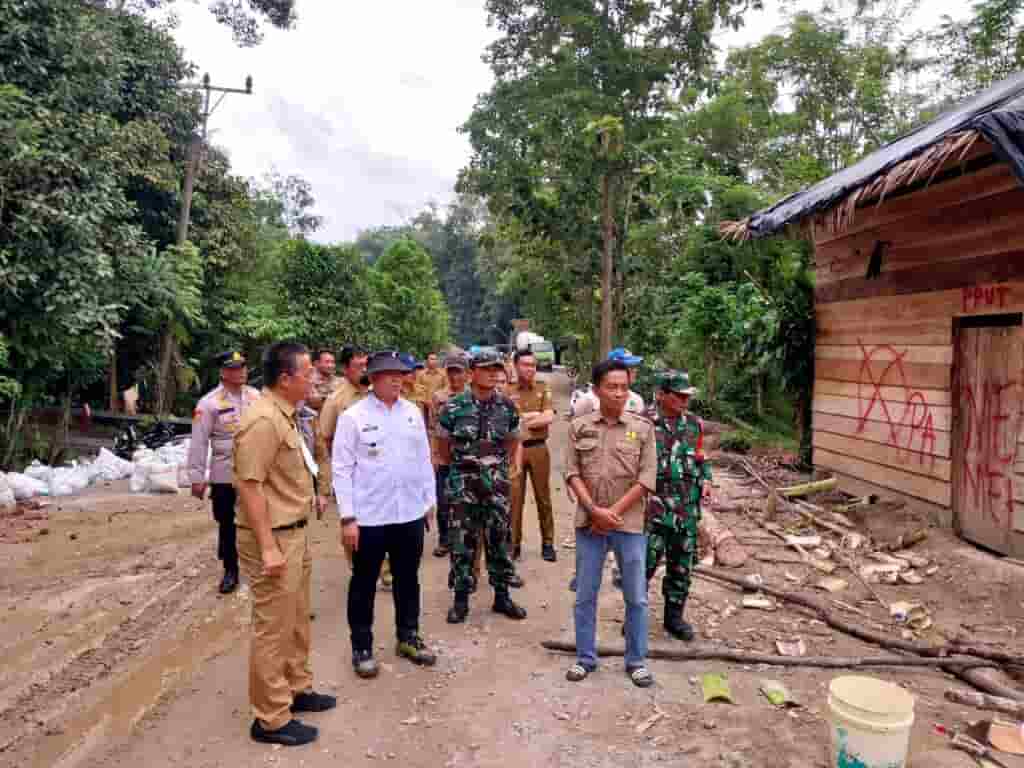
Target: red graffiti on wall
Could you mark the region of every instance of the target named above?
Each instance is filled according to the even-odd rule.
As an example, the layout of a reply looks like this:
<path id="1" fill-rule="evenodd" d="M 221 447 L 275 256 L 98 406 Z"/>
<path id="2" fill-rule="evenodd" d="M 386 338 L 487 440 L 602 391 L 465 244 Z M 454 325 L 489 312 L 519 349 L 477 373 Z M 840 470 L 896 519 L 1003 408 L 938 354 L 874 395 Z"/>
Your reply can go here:
<path id="1" fill-rule="evenodd" d="M 1005 383 L 983 382 L 977 391 L 969 384 L 962 385 L 960 393 L 960 412 L 964 420 L 962 434 L 965 459 L 962 468 L 967 497 L 975 507 L 986 506 L 986 516 L 998 525 L 1010 525 L 1013 519 L 1014 499 L 1014 466 L 1018 452 L 1018 436 L 1024 412 L 1024 400 L 1015 415 L 1006 411 L 1007 402 L 1006 393 L 1017 387 L 1019 383 L 1012 380 Z M 982 505 L 985 497 L 992 500 L 992 504 Z"/>
<path id="2" fill-rule="evenodd" d="M 858 434 L 865 433 L 871 420 L 886 424 L 887 444 L 897 447 L 906 460 L 916 457 L 918 463 L 934 463 L 936 436 L 933 413 L 924 393 L 908 386 L 904 362 L 908 350 L 900 352 L 890 345 L 879 345 L 869 348 L 858 340 L 862 357 L 858 380 Z M 883 397 L 883 387 L 895 388 L 895 393 L 890 392 L 890 398 Z M 876 375 L 876 370 L 880 367 L 882 372 Z"/>
<path id="3" fill-rule="evenodd" d="M 985 286 L 979 285 L 962 288 L 962 312 L 967 313 L 985 309 L 1006 308 L 1006 299 L 1010 291 L 1010 286 L 998 284 Z"/>

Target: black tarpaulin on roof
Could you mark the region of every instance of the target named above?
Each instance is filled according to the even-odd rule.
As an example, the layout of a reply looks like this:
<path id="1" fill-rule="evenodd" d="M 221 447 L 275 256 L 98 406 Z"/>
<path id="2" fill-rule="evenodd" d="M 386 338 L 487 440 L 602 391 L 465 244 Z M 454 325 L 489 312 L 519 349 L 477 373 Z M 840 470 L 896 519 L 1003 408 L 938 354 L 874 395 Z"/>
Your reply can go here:
<path id="1" fill-rule="evenodd" d="M 898 164 L 921 153 L 950 134 L 968 130 L 978 130 L 993 146 L 998 156 L 1012 167 L 1018 179 L 1024 184 L 1024 72 L 1020 72 L 969 99 L 925 125 L 880 149 L 853 165 L 804 190 L 789 196 L 774 205 L 750 216 L 747 230 L 750 237 L 758 238 L 775 234 L 788 225 L 839 202 L 851 192 L 872 181 Z"/>

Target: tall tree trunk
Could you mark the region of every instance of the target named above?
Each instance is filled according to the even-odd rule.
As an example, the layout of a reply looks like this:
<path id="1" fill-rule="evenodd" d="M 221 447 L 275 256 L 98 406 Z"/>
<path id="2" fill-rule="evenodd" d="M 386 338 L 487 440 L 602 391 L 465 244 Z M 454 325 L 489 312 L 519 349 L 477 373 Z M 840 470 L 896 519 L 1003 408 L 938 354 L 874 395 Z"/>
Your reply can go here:
<path id="1" fill-rule="evenodd" d="M 108 379 L 109 384 L 108 389 L 108 398 L 109 400 L 108 407 L 111 413 L 116 413 L 118 409 L 119 392 L 118 388 L 117 361 L 116 345 L 111 351 L 110 368 Z"/>
<path id="2" fill-rule="evenodd" d="M 764 417 L 764 377 L 761 373 L 754 376 L 755 396 L 755 411 L 759 419 Z"/>
<path id="3" fill-rule="evenodd" d="M 599 354 L 602 359 L 608 355 L 612 347 L 614 305 L 613 284 L 615 244 L 615 233 L 613 209 L 613 193 L 614 181 L 610 173 L 602 175 L 601 186 L 602 208 L 602 245 L 601 306 Z"/>
<path id="4" fill-rule="evenodd" d="M 172 413 L 177 391 L 176 377 L 171 369 L 173 362 L 177 357 L 177 341 L 173 335 L 171 321 L 166 321 L 162 332 L 160 343 L 160 356 L 158 372 L 156 407 L 157 413 L 161 415 Z M 176 231 L 176 245 L 181 246 L 187 241 L 189 232 L 191 203 L 202 144 L 201 136 L 193 135 L 188 150 L 183 181 L 181 205 Z"/>
<path id="5" fill-rule="evenodd" d="M 716 371 L 716 358 L 713 352 L 709 350 L 706 355 L 707 382 L 708 396 L 708 400 L 712 403 L 715 401 L 716 385 L 715 375 Z"/>

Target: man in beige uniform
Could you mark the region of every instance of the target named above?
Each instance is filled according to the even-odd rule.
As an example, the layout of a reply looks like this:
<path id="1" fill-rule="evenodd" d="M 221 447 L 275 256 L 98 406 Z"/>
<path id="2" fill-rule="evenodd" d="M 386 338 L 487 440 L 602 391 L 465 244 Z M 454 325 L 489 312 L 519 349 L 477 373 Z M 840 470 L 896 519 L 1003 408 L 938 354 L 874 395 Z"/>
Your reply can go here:
<path id="1" fill-rule="evenodd" d="M 445 389 L 449 382 L 445 371 L 440 369 L 438 355 L 432 352 L 427 355 L 425 368 L 419 371 L 417 375 L 417 384 L 420 390 L 419 394 L 420 402 L 427 416 L 429 425 L 429 412 L 435 393 Z"/>
<path id="2" fill-rule="evenodd" d="M 317 729 L 292 718 L 291 713 L 325 711 L 336 707 L 335 697 L 314 693 L 310 660 L 310 585 L 312 561 L 306 525 L 315 506 L 314 481 L 317 467 L 296 422 L 296 406 L 308 397 L 313 369 L 307 349 L 300 344 L 278 343 L 267 349 L 264 362 L 264 395 L 245 414 L 235 439 L 234 478 L 240 501 L 237 519 L 240 563 L 252 591 L 252 638 L 250 655 L 249 692 L 254 718 L 250 733 L 255 741 L 291 746 L 310 743 L 317 738 Z"/>
<path id="3" fill-rule="evenodd" d="M 328 498 L 332 497 L 330 456 L 332 455 L 333 441 L 339 415 L 353 404 L 366 396 L 369 390 L 369 382 L 366 378 L 368 353 L 359 347 L 347 346 L 341 350 L 340 359 L 343 375 L 335 389 L 325 402 L 321 408 L 318 427 L 319 435 L 325 451 L 320 467 L 318 479 L 321 495 Z"/>
<path id="4" fill-rule="evenodd" d="M 330 350 L 322 349 L 316 352 L 313 361 L 315 368 L 312 383 L 312 391 L 310 397 L 305 404 L 315 411 L 319 412 L 327 399 L 341 383 L 341 379 L 336 374 L 336 363 L 334 354 Z"/>
<path id="5" fill-rule="evenodd" d="M 232 469 L 234 438 L 245 412 L 259 397 L 259 391 L 246 385 L 248 371 L 246 357 L 236 350 L 218 356 L 221 384 L 199 401 L 193 414 L 188 466 L 192 495 L 202 501 L 209 487 L 214 519 L 218 522 L 218 558 L 222 561 L 224 572 L 219 589 L 222 594 L 232 593 L 237 587 L 239 570 L 236 540 L 235 511 L 236 495 L 232 480 Z M 207 480 L 207 458 L 209 454 L 209 480 Z"/>
<path id="6" fill-rule="evenodd" d="M 555 562 L 557 557 L 554 545 L 554 520 L 550 486 L 550 455 L 547 443 L 549 428 L 555 417 L 550 386 L 536 379 L 537 368 L 535 356 L 528 350 L 515 352 L 516 383 L 509 387 L 508 396 L 516 406 L 521 418 L 525 434 L 522 444 L 522 470 L 517 477 L 512 478 L 511 511 L 512 560 L 520 560 L 523 534 L 523 511 L 525 503 L 527 475 L 531 481 L 537 508 L 542 542 L 542 556 L 545 561 Z"/>

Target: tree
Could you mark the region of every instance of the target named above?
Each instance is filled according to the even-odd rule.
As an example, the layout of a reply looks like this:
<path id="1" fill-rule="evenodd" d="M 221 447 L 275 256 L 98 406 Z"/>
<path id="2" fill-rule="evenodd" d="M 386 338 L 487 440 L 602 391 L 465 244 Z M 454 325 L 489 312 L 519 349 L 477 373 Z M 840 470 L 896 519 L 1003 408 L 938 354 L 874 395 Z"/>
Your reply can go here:
<path id="1" fill-rule="evenodd" d="M 616 271 L 628 233 L 635 176 L 659 150 L 658 140 L 673 89 L 696 95 L 707 85 L 713 62 L 710 36 L 717 24 L 739 26 L 744 10 L 760 6 L 760 0 L 624 0 L 585 4 L 572 1 L 488 0 L 489 20 L 501 34 L 484 55 L 495 76 L 495 85 L 478 102 L 464 128 L 475 152 L 461 185 L 486 197 L 496 212 L 513 215 L 532 232 L 562 243 L 580 258 L 588 258 L 599 243 L 601 258 L 601 354 L 609 350 L 614 334 L 616 291 L 622 291 L 622 275 Z"/>
<path id="2" fill-rule="evenodd" d="M 405 238 L 391 245 L 374 266 L 371 275 L 377 322 L 383 332 L 386 343 L 421 357 L 440 348 L 449 338 L 449 315 L 430 256 L 420 245 L 410 238 Z"/>
<path id="3" fill-rule="evenodd" d="M 296 21 L 295 0 L 212 0 L 208 8 L 218 22 L 229 27 L 237 44 L 243 47 L 251 47 L 259 44 L 264 39 L 260 21 L 264 20 L 276 28 L 287 29 L 292 27 Z M 140 14 L 159 9 L 172 8 L 177 0 L 82 0 L 95 7 L 106 8 L 122 13 L 133 13 Z"/>
<path id="4" fill-rule="evenodd" d="M 324 220 L 322 216 L 313 213 L 316 202 L 312 192 L 312 184 L 299 175 L 293 174 L 284 177 L 275 169 L 264 176 L 262 184 L 253 181 L 251 185 L 257 189 L 257 194 L 262 204 L 258 214 L 267 221 L 280 222 L 291 235 L 306 237 L 310 236 L 322 227 Z"/>
<path id="5" fill-rule="evenodd" d="M 952 99 L 966 98 L 1021 69 L 1024 64 L 1024 0 L 983 0 L 973 3 L 971 16 L 963 21 L 956 21 L 944 14 L 941 24 L 929 34 L 929 41 L 935 50 L 942 53 L 936 57 L 940 88 Z"/>

